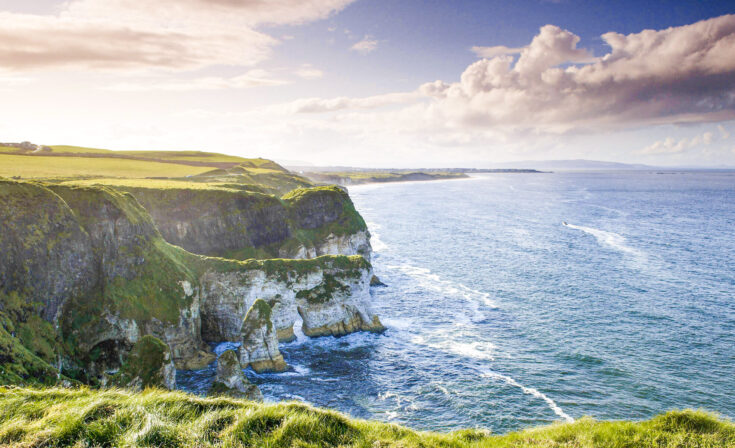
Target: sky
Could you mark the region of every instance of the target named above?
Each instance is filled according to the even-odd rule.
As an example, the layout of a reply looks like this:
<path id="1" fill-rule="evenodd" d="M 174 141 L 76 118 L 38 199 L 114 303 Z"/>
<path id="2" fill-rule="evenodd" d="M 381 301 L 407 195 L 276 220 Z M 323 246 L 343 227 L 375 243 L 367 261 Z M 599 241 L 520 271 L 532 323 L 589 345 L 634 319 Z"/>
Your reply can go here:
<path id="1" fill-rule="evenodd" d="M 279 160 L 285 163 L 377 167 L 491 167 L 497 163 L 526 160 L 588 159 L 667 166 L 735 167 L 735 3 L 731 1 L 647 1 L 529 0 L 525 1 L 357 0 L 0 0 L 0 141 L 74 145 L 126 150 L 199 150 Z"/>

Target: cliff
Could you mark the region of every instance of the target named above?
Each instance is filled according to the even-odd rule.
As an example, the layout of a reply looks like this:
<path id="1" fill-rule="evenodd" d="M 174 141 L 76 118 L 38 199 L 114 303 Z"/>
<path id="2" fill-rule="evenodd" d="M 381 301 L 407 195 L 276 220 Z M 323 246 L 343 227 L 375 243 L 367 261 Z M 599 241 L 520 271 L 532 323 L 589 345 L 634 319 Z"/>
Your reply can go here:
<path id="1" fill-rule="evenodd" d="M 240 341 L 243 318 L 258 297 L 270 302 L 272 323 L 282 336 L 290 332 L 297 315 L 303 317 L 305 329 L 320 328 L 311 335 L 342 334 L 347 331 L 382 329 L 378 319 L 370 312 L 367 288 L 372 268 L 363 256 L 332 256 L 300 260 L 257 260 L 239 261 L 195 255 L 164 240 L 154 220 L 132 194 L 101 186 L 72 186 L 0 180 L 0 220 L 4 229 L 0 239 L 0 251 L 6 255 L 0 261 L 0 381 L 4 383 L 50 383 L 66 378 L 103 386 L 117 380 L 137 342 L 147 335 L 157 338 L 170 349 L 170 357 L 178 368 L 202 367 L 213 359 L 204 341 Z M 361 220 L 342 221 L 346 209 L 335 206 L 328 220 L 311 217 L 307 209 L 290 210 L 288 200 L 258 196 L 255 203 L 272 205 L 292 222 L 320 223 L 318 230 L 308 229 L 322 236 L 331 225 L 363 224 Z M 252 225 L 267 228 L 267 219 L 257 213 L 252 215 Z M 318 286 L 325 290 L 319 302 L 310 301 L 308 295 Z M 232 231 L 240 237 L 272 233 L 248 232 L 246 228 Z M 193 233 L 201 240 L 218 237 L 214 234 Z M 137 378 L 135 372 L 126 372 L 131 379 Z M 327 189 L 327 195 L 343 194 Z M 251 213 L 251 201 L 243 208 Z M 307 240 L 292 236 L 300 244 Z"/>
<path id="2" fill-rule="evenodd" d="M 248 184 L 214 184 L 210 187 L 169 184 L 165 188 L 119 181 L 111 187 L 131 193 L 150 214 L 165 240 L 194 253 L 242 260 L 250 258 L 312 258 L 327 254 L 370 256 L 371 248 L 366 224 L 355 208 L 348 194 L 337 187 L 298 188 L 281 197 L 256 191 Z"/>

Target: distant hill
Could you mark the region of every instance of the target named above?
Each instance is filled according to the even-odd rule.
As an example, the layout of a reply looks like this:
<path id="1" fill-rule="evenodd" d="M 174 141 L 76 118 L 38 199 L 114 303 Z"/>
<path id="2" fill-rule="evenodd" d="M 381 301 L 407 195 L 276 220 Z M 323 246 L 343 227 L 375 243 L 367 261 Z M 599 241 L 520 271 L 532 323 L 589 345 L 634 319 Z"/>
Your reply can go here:
<path id="1" fill-rule="evenodd" d="M 555 160 L 533 161 L 524 161 L 504 163 L 493 164 L 492 168 L 519 168 L 543 170 L 639 170 L 655 170 L 659 167 L 641 164 L 631 164 L 615 162 L 602 161 L 579 159 L 573 159 L 571 160 Z"/>

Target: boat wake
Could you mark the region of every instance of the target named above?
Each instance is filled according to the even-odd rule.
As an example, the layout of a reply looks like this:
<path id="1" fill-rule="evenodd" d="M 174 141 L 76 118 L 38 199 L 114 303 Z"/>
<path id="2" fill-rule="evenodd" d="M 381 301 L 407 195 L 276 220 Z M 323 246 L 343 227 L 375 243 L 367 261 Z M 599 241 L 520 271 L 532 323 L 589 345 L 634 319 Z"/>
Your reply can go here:
<path id="1" fill-rule="evenodd" d="M 564 412 L 560 406 L 550 398 L 536 389 L 524 386 L 511 377 L 493 371 L 489 371 L 481 375 L 484 377 L 504 381 L 509 385 L 520 388 L 525 394 L 531 395 L 537 398 L 544 400 L 552 411 L 558 416 L 562 418 L 567 422 L 574 422 L 573 418 Z"/>
<path id="2" fill-rule="evenodd" d="M 574 229 L 579 230 L 595 237 L 597 241 L 601 244 L 623 253 L 633 256 L 642 260 L 647 259 L 645 252 L 627 245 L 625 237 L 616 233 L 588 227 L 571 224 L 564 222 L 563 224 L 567 227 Z"/>

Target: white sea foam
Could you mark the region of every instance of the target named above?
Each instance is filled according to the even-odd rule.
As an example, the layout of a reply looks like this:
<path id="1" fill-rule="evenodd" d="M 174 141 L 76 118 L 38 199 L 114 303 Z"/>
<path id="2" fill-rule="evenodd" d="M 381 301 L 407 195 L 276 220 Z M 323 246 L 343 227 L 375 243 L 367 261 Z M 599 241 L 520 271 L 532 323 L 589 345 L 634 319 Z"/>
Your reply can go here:
<path id="1" fill-rule="evenodd" d="M 449 397 L 451 394 L 449 390 L 445 387 L 439 384 L 434 384 L 434 386 L 442 392 L 445 396 Z"/>
<path id="2" fill-rule="evenodd" d="M 641 259 L 646 259 L 646 254 L 642 251 L 627 245 L 625 237 L 619 234 L 589 227 L 567 224 L 566 226 L 570 228 L 582 231 L 595 237 L 599 243 L 607 246 L 619 251 Z"/>
<path id="3" fill-rule="evenodd" d="M 432 340 L 422 336 L 414 336 L 411 340 L 412 344 L 420 345 L 432 348 L 448 353 L 450 353 L 465 357 L 481 360 L 494 360 L 496 346 L 492 343 L 483 341 L 465 342 L 460 341 L 449 332 L 441 331 L 431 336 L 436 336 L 437 341 Z"/>
<path id="4" fill-rule="evenodd" d="M 516 380 L 509 376 L 492 371 L 487 372 L 482 374 L 483 377 L 501 380 L 512 386 L 520 388 L 525 394 L 531 395 L 537 398 L 544 400 L 552 411 L 558 416 L 569 422 L 574 422 L 573 418 L 567 414 L 550 398 L 536 389 L 524 386 L 517 382 Z"/>
<path id="5" fill-rule="evenodd" d="M 413 320 L 407 319 L 400 319 L 384 317 L 381 317 L 381 321 L 386 327 L 394 329 L 402 330 L 406 330 L 411 328 L 415 325 Z"/>
<path id="6" fill-rule="evenodd" d="M 368 222 L 367 224 L 371 237 L 370 239 L 372 248 L 374 252 L 383 252 L 390 247 L 387 244 L 381 240 L 380 235 L 378 231 L 382 227 L 378 224 L 373 222 Z"/>
<path id="7" fill-rule="evenodd" d="M 492 308 L 497 308 L 497 304 L 490 298 L 490 294 L 466 286 L 466 285 L 448 280 L 445 280 L 434 274 L 428 269 L 414 266 L 410 264 L 395 265 L 386 266 L 386 268 L 401 272 L 411 277 L 419 283 L 421 287 L 433 291 L 438 292 L 451 297 L 462 298 L 469 302 L 481 303 Z M 478 317 L 484 320 L 484 315 Z"/>

